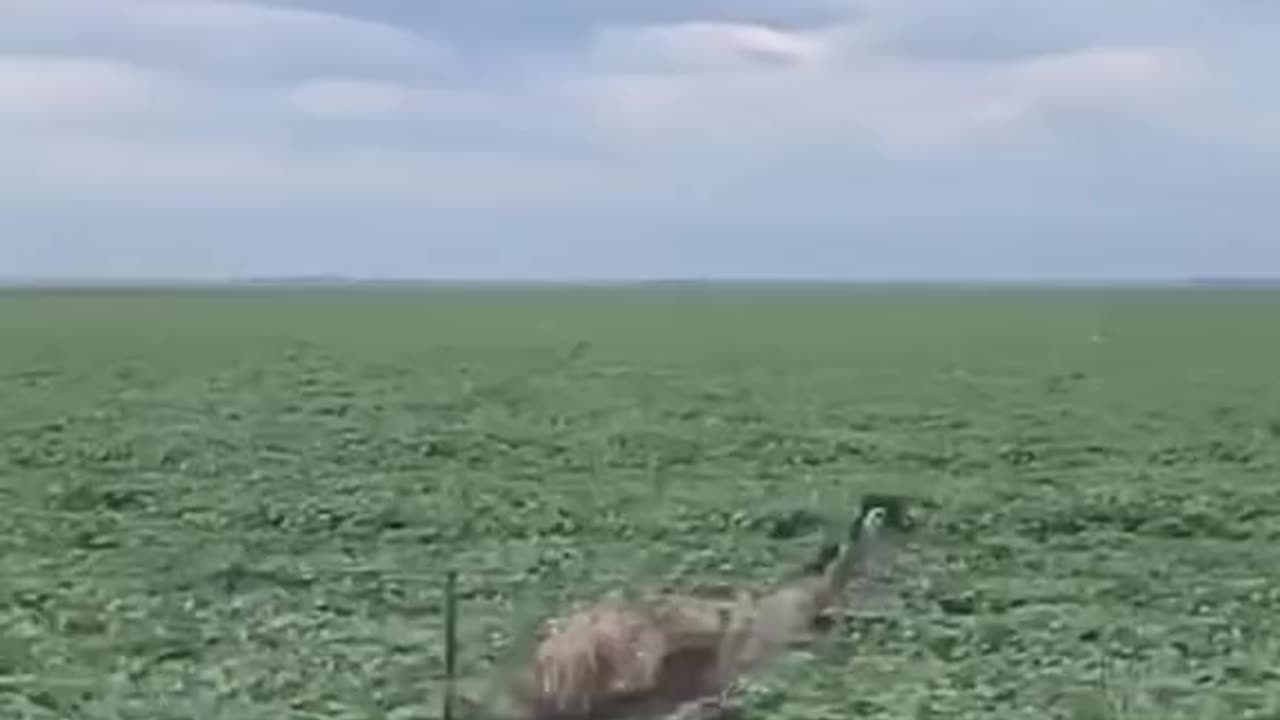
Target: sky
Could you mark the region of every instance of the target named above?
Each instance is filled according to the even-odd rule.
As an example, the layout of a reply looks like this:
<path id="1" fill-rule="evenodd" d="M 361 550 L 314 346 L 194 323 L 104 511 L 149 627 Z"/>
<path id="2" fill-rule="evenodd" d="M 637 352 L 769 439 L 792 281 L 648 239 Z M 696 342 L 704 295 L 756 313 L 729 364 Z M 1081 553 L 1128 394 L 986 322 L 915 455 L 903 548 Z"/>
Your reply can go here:
<path id="1" fill-rule="evenodd" d="M 401 278 L 624 279 L 669 277 L 873 279 L 1153 279 L 1191 275 L 1280 275 L 1280 3 L 1263 0 L 292 0 L 0 0 L 0 277 L 151 278 L 323 274 Z"/>

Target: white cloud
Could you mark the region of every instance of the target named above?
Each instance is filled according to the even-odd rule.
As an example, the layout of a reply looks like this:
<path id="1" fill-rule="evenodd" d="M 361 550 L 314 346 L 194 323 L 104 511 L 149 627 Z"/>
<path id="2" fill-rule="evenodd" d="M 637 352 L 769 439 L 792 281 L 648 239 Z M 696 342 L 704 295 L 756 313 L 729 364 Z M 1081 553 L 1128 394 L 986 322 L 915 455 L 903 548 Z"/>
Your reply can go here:
<path id="1" fill-rule="evenodd" d="M 287 92 L 289 105 L 303 113 L 320 116 L 383 116 L 409 112 L 420 106 L 424 99 L 422 92 L 402 83 L 337 79 L 321 79 L 308 81 Z"/>
<path id="2" fill-rule="evenodd" d="M 712 32 L 685 33 L 682 27 L 668 36 L 651 29 L 638 30 L 629 42 L 615 32 L 603 57 L 613 60 L 618 46 L 630 50 L 620 62 L 583 81 L 582 92 L 599 123 L 633 141 L 653 140 L 689 151 L 689 146 L 725 143 L 757 148 L 765 142 L 782 146 L 829 144 L 835 148 L 863 147 L 897 154 L 972 149 L 974 143 L 1008 143 L 1053 126 L 1062 114 L 1074 118 L 1083 113 L 1157 124 L 1203 98 L 1211 79 L 1194 52 L 1174 47 L 1142 46 L 1092 47 L 990 63 L 960 63 L 899 57 L 866 47 L 857 33 L 782 33 L 771 29 L 737 26 Z M 767 39 L 769 48 L 787 48 L 788 64 L 761 68 L 743 47 Z M 655 63 L 649 70 L 635 70 L 645 49 Z"/>
<path id="3" fill-rule="evenodd" d="M 158 78 L 127 63 L 116 60 L 65 56 L 55 57 L 0 56 L 0 115 L 78 115 L 128 110 L 144 110 L 149 95 L 159 83 Z"/>
<path id="4" fill-rule="evenodd" d="M 742 69 L 757 66 L 812 64 L 820 60 L 824 49 L 821 40 L 804 33 L 787 31 L 751 23 L 705 22 L 689 22 L 680 24 L 632 28 L 605 28 L 597 32 L 592 45 L 592 52 L 598 62 L 613 69 L 688 71 L 724 69 Z"/>
<path id="5" fill-rule="evenodd" d="M 1180 110 L 1179 102 L 1189 100 L 1210 80 L 1195 53 L 1184 49 L 1169 47 L 1122 46 L 1089 48 L 1036 56 L 1021 62 L 1011 63 L 1008 72 L 1010 91 L 1050 112 L 1057 110 L 1094 110 L 1106 112 L 1148 111 L 1156 114 Z"/>
<path id="6" fill-rule="evenodd" d="M 417 72 L 448 62 L 450 54 L 437 38 L 376 22 L 338 14 L 228 0 L 7 0 L 0 7 L 0 51 L 29 52 L 112 55 L 143 64 L 158 64 L 190 71 L 229 74 L 244 81 L 343 68 L 375 72 Z"/>
<path id="7" fill-rule="evenodd" d="M 1093 0 L 1070 4 L 1036 0 L 962 0 L 942 6 L 925 0 L 813 0 L 806 22 L 767 23 L 722 3 L 668 4 L 631 15 L 670 18 L 670 22 L 587 22 L 597 6 L 559 1 L 557 13 L 582 12 L 583 36 L 549 48 L 464 46 L 441 20 L 426 30 L 328 12 L 232 0 L 12 0 L 0 3 L 0 130 L 1 184 L 14 207 L 62 201 L 135 208 L 290 209 L 300 217 L 342 205 L 422 219 L 449 212 L 492 218 L 525 213 L 686 223 L 833 228 L 928 214 L 955 217 L 1065 217 L 1073 213 L 1156 212 L 1172 197 L 1273 175 L 1258 159 L 1280 151 L 1280 94 L 1263 69 L 1279 57 L 1276 33 L 1258 29 L 1247 15 L 1185 0 L 1158 7 L 1147 0 L 1120 8 Z M 760 17 L 785 18 L 786 4 L 753 0 Z M 687 6 L 706 9 L 702 18 L 680 14 Z M 1254 169 L 1236 174 L 1227 157 Z"/>

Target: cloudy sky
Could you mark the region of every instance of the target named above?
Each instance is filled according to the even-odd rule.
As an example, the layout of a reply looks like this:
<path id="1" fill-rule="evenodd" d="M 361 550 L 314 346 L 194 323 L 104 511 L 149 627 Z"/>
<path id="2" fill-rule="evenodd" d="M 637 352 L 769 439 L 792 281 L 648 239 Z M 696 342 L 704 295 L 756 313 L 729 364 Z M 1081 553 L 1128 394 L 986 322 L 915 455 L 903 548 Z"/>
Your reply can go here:
<path id="1" fill-rule="evenodd" d="M 1280 273 L 1280 3 L 1267 0 L 54 0 L 0 0 L 0 276 L 211 276 L 300 273 L 441 277 L 1140 277 L 1206 273 Z"/>

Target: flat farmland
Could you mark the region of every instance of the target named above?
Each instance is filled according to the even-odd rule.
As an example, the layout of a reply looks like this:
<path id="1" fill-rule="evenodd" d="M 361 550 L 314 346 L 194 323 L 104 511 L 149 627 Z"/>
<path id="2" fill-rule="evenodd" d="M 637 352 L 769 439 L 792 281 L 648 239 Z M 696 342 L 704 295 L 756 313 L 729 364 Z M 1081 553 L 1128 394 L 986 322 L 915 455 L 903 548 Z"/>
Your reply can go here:
<path id="1" fill-rule="evenodd" d="M 860 493 L 879 490 L 920 497 L 922 524 L 898 566 L 828 639 L 753 679 L 744 697 L 744 718 L 1077 718 L 1280 718 L 1280 293 L 1264 291 L 660 287 L 619 289 L 266 289 L 227 291 L 10 292 L 0 296 L 0 716 L 17 720 L 355 720 L 435 718 L 440 695 L 443 571 L 460 571 L 462 675 L 481 682 L 544 611 L 617 587 L 763 586 L 805 562 L 827 533 L 852 518 Z"/>

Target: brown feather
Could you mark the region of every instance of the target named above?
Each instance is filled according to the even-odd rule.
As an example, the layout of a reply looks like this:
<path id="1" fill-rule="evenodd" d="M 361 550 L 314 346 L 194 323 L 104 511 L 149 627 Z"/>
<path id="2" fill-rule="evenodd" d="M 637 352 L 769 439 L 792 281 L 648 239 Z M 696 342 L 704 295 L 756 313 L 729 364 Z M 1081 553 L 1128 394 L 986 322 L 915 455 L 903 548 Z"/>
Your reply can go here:
<path id="1" fill-rule="evenodd" d="M 879 505 L 879 511 L 865 507 L 848 541 L 822 548 L 818 563 L 809 565 L 806 575 L 759 597 L 741 591 L 731 600 L 671 594 L 634 602 L 612 597 L 548 622 L 535 649 L 507 694 L 512 707 L 505 715 L 515 720 L 613 720 L 666 715 L 687 704 L 724 694 L 738 677 L 761 670 L 824 625 L 823 619 L 842 602 L 846 585 L 863 574 L 883 551 L 883 527 L 901 527 L 900 507 Z"/>

